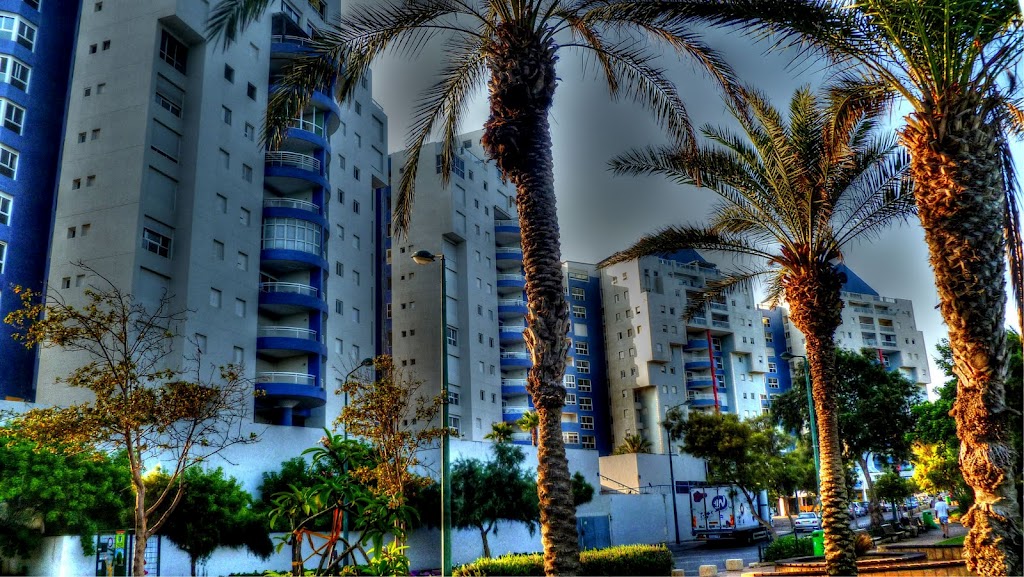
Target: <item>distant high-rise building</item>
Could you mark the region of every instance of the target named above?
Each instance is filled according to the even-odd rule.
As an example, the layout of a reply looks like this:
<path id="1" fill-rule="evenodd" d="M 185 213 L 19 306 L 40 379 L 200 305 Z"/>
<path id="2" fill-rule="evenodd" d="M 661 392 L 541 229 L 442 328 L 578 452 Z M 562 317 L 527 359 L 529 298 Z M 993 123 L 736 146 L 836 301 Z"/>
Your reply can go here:
<path id="1" fill-rule="evenodd" d="M 87 2 L 78 26 L 52 236 L 48 284 L 74 303 L 88 285 L 104 288 L 98 276 L 151 305 L 164 293 L 173 297 L 173 309 L 191 311 L 176 345 L 175 367 L 199 353 L 204 367 L 239 362 L 262 393 L 253 404 L 254 423 L 318 428 L 330 424 L 340 407 L 340 397 L 329 393 L 347 369 L 374 353 L 375 238 L 374 189 L 386 185 L 386 116 L 372 99 L 368 79 L 342 108 L 326 86 L 315 92 L 309 105 L 293 122 L 279 150 L 263 150 L 259 135 L 269 95 L 287 62 L 306 49 L 311 37 L 340 7 L 340 2 L 275 2 L 268 13 L 222 45 L 205 41 L 210 2 L 154 0 L 145 2 Z M 38 403 L 65 405 L 84 394 L 54 381 L 82 359 L 57 348 L 40 352 Z M 59 3 L 43 2 L 56 12 Z"/>
<path id="2" fill-rule="evenodd" d="M 41 292 L 44 288 L 56 181 L 68 93 L 69 75 L 80 5 L 78 1 L 3 0 L 0 4 L 0 109 L 3 127 L 0 131 L 0 321 L 22 304 L 11 288 L 18 286 Z M 11 327 L 0 322 L 0 398 L 30 400 L 35 397 L 34 378 L 36 352 L 13 340 Z M 99 131 L 90 128 L 73 130 L 71 146 L 91 147 L 99 136 Z M 103 57 L 108 45 L 103 46 L 94 57 Z"/>

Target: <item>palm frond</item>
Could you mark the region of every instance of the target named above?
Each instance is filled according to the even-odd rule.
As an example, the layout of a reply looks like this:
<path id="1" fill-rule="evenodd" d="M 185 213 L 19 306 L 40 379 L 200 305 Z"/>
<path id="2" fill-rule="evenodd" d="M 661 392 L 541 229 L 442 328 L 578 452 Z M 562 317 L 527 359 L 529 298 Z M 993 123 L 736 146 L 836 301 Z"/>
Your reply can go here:
<path id="1" fill-rule="evenodd" d="M 315 91 L 327 91 L 343 68 L 347 53 L 344 46 L 321 39 L 313 46 L 308 54 L 295 58 L 284 76 L 277 79 L 274 90 L 269 99 L 261 139 L 262 144 L 270 150 L 279 147 L 294 119 L 301 117 L 302 113 L 313 97 Z"/>
<path id="2" fill-rule="evenodd" d="M 683 249 L 708 250 L 727 252 L 768 260 L 777 259 L 777 255 L 767 252 L 743 238 L 705 228 L 690 226 L 669 226 L 651 234 L 645 235 L 627 249 L 617 252 L 598 263 L 598 268 L 605 268 L 611 265 L 636 259 L 644 256 L 666 254 Z"/>
<path id="3" fill-rule="evenodd" d="M 1021 192 L 1016 176 L 1016 171 L 1008 140 L 1004 137 L 1001 143 L 1001 151 L 1005 197 L 1004 204 L 1004 230 L 1011 281 L 1012 292 L 1014 296 L 1018 319 L 1018 329 L 1024 332 L 1024 241 L 1022 237 L 1020 215 L 1018 203 Z"/>
<path id="4" fill-rule="evenodd" d="M 768 266 L 759 268 L 749 268 L 739 267 L 724 273 L 718 278 L 708 280 L 704 288 L 695 292 L 687 291 L 687 305 L 682 313 L 683 319 L 688 322 L 699 313 L 705 313 L 708 303 L 719 302 L 724 298 L 744 286 L 748 286 L 759 277 L 777 275 L 778 271 Z"/>
<path id="5" fill-rule="evenodd" d="M 257 20 L 269 7 L 273 0 L 221 0 L 211 9 L 207 24 L 207 40 L 213 43 L 221 41 L 222 47 L 226 48 L 231 39 L 253 22 Z"/>

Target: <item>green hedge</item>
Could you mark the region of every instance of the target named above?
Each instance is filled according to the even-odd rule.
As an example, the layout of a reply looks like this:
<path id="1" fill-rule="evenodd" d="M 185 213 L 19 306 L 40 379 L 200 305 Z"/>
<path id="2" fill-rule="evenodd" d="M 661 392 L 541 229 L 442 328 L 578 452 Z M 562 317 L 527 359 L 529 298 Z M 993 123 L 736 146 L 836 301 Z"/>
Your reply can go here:
<path id="1" fill-rule="evenodd" d="M 810 536 L 807 536 L 798 540 L 791 536 L 783 536 L 772 542 L 764 551 L 764 561 L 772 561 L 797 557 L 809 556 L 813 556 L 813 545 Z"/>
<path id="2" fill-rule="evenodd" d="M 670 575 L 674 564 L 672 553 L 663 545 L 627 545 L 581 552 L 581 575 L 605 576 L 654 575 Z M 544 576 L 543 555 L 538 554 L 512 554 L 490 559 L 484 558 L 458 568 L 453 571 L 453 576 Z"/>

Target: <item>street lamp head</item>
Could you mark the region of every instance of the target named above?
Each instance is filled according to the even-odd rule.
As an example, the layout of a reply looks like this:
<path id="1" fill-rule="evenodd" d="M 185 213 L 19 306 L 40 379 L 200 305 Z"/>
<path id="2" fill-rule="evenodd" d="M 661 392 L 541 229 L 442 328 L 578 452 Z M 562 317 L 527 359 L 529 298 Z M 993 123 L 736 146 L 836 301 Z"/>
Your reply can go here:
<path id="1" fill-rule="evenodd" d="M 795 355 L 787 351 L 780 354 L 779 357 L 783 360 L 787 362 L 796 358 L 806 359 L 806 357 L 802 355 Z"/>
<path id="2" fill-rule="evenodd" d="M 418 264 L 423 265 L 429 264 L 435 262 L 437 257 L 432 253 L 425 250 L 421 250 L 414 253 L 411 257 L 414 262 Z"/>
<path id="3" fill-rule="evenodd" d="M 360 362 L 359 367 L 369 367 L 373 365 L 374 363 L 373 359 L 368 357 L 369 358 L 365 358 Z"/>

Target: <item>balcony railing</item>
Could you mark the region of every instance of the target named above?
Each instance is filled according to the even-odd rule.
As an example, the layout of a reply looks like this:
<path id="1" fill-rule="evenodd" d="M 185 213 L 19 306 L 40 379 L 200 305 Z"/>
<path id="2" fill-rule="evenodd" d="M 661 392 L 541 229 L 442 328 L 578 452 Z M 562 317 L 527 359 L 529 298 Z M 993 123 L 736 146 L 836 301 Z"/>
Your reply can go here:
<path id="1" fill-rule="evenodd" d="M 503 414 L 520 414 L 525 413 L 531 410 L 529 406 L 506 406 L 502 408 Z"/>
<path id="2" fill-rule="evenodd" d="M 498 306 L 520 306 L 522 307 L 527 305 L 527 302 L 525 300 L 517 299 L 498 299 Z"/>
<path id="3" fill-rule="evenodd" d="M 305 47 L 309 47 L 313 44 L 310 38 L 302 36 L 281 34 L 272 35 L 272 43 L 288 43 L 297 44 Z"/>
<path id="4" fill-rule="evenodd" d="M 504 351 L 500 353 L 500 358 L 505 359 L 531 359 L 530 353 L 526 352 L 516 351 Z"/>
<path id="5" fill-rule="evenodd" d="M 522 249 L 518 247 L 497 247 L 495 250 L 496 254 L 514 254 L 521 253 Z"/>
<path id="6" fill-rule="evenodd" d="M 859 326 L 861 330 L 863 330 L 874 331 L 876 327 L 875 327 L 874 323 L 859 323 Z"/>
<path id="7" fill-rule="evenodd" d="M 878 341 L 879 340 L 871 338 L 873 339 L 864 338 L 866 339 L 863 339 L 864 343 L 865 346 L 872 347 L 877 347 L 878 345 Z"/>
<path id="8" fill-rule="evenodd" d="M 724 311 L 728 311 L 728 306 L 724 303 L 712 302 L 708 304 L 712 310 Z"/>
<path id="9" fill-rule="evenodd" d="M 714 320 L 711 323 L 713 327 L 720 328 L 728 328 L 730 327 L 730 323 L 728 321 Z"/>
<path id="10" fill-rule="evenodd" d="M 315 287 L 308 285 L 298 283 L 284 282 L 264 282 L 259 285 L 260 292 L 267 293 L 279 293 L 296 294 L 319 298 L 319 290 Z"/>
<path id="11" fill-rule="evenodd" d="M 277 249 L 292 250 L 320 256 L 326 259 L 326 250 L 319 246 L 315 242 L 305 241 L 301 241 L 294 238 L 280 237 L 265 237 L 262 238 L 261 248 L 265 250 Z"/>
<path id="12" fill-rule="evenodd" d="M 312 121 L 301 118 L 293 118 L 289 126 L 293 128 L 297 128 L 305 131 L 314 133 L 322 137 L 326 137 L 326 127 L 322 124 L 318 124 Z"/>
<path id="13" fill-rule="evenodd" d="M 321 162 L 314 157 L 300 153 L 285 151 L 269 151 L 265 153 L 265 161 L 268 166 L 281 166 L 298 168 L 319 173 L 321 166 Z"/>
<path id="14" fill-rule="evenodd" d="M 519 226 L 519 221 L 512 219 L 500 219 L 495 221 L 495 226 Z"/>
<path id="15" fill-rule="evenodd" d="M 257 337 L 269 337 L 292 338 L 315 341 L 319 342 L 317 331 L 311 329 L 307 329 L 292 327 L 259 327 L 257 333 Z"/>
<path id="16" fill-rule="evenodd" d="M 525 387 L 527 383 L 527 379 L 505 379 L 504 377 L 501 381 L 501 385 L 510 387 L 515 386 L 521 386 Z"/>
<path id="17" fill-rule="evenodd" d="M 524 275 L 518 274 L 497 274 L 497 280 L 500 281 L 506 280 L 515 281 L 525 281 Z"/>
<path id="18" fill-rule="evenodd" d="M 893 326 L 879 325 L 879 330 L 884 333 L 888 333 L 895 334 L 895 329 Z"/>
<path id="19" fill-rule="evenodd" d="M 707 323 L 706 317 L 692 317 L 689 321 L 688 325 L 689 324 L 696 325 L 706 325 Z"/>
<path id="20" fill-rule="evenodd" d="M 525 325 L 499 325 L 499 332 L 507 332 L 520 333 L 524 332 L 526 328 Z"/>
<path id="21" fill-rule="evenodd" d="M 292 384 L 307 386 L 319 386 L 317 377 L 305 373 L 289 372 L 275 372 L 258 372 L 256 375 L 257 382 L 270 383 L 268 382 Z"/>
<path id="22" fill-rule="evenodd" d="M 284 198 L 270 198 L 264 200 L 263 205 L 266 208 L 288 208 L 302 210 L 310 212 L 319 213 L 320 209 L 319 205 L 308 201 Z"/>
<path id="23" fill-rule="evenodd" d="M 688 400 L 696 400 L 715 401 L 716 395 L 712 393 L 702 393 L 690 392 L 686 395 Z M 719 405 L 724 406 L 728 403 L 722 395 L 717 396 Z"/>
<path id="24" fill-rule="evenodd" d="M 855 306 L 851 308 L 854 312 L 858 312 L 863 313 L 872 314 L 875 312 L 873 308 L 867 307 L 863 307 Z"/>

